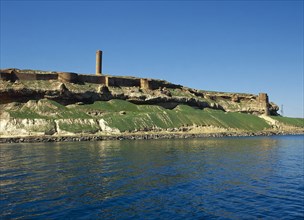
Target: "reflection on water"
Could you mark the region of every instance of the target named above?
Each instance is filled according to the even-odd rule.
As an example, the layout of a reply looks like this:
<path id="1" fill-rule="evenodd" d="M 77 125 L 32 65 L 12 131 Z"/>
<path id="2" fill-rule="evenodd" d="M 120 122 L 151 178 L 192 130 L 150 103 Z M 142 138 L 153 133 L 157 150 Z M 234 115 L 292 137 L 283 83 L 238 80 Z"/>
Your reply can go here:
<path id="1" fill-rule="evenodd" d="M 146 219 L 158 219 L 229 218 L 234 219 L 243 218 L 280 218 L 284 217 L 292 219 L 304 217 L 303 156 L 303 136 L 232 138 L 178 140 L 130 141 L 114 141 L 67 143 L 33 144 L 0 145 L 1 153 L 0 181 L 1 187 L 1 217 L 6 218 L 82 218 L 123 219 L 127 218 Z"/>

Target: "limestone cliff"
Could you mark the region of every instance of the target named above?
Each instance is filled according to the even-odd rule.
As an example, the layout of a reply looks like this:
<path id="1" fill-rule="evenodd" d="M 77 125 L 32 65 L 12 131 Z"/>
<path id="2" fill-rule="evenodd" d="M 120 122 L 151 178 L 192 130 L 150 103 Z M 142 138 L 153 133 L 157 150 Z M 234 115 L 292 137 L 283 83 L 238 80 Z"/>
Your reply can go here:
<path id="1" fill-rule="evenodd" d="M 0 89 L 1 101 L 2 104 L 13 102 L 26 102 L 29 100 L 37 100 L 45 98 L 56 101 L 64 105 L 80 102 L 85 103 L 92 103 L 96 101 L 107 101 L 113 99 L 122 99 L 137 104 L 148 104 L 159 105 L 165 108 L 172 109 L 178 105 L 183 104 L 202 109 L 205 108 L 219 109 L 227 112 L 240 112 L 254 114 L 263 114 L 268 113 L 271 115 L 277 115 L 278 107 L 277 105 L 268 101 L 268 97 L 263 99 L 258 95 L 238 93 L 213 92 L 193 89 L 170 83 L 163 80 L 143 79 L 132 77 L 81 75 L 73 73 L 66 73 L 48 72 L 28 70 L 7 69 L 5 70 L 0 70 L 2 80 Z M 100 81 L 100 77 L 106 78 Z"/>
<path id="2" fill-rule="evenodd" d="M 263 93 L 258 95 L 238 93 L 215 92 L 193 89 L 167 82 L 163 80 L 147 79 L 141 79 L 134 77 L 103 76 L 83 75 L 72 73 L 66 73 L 11 69 L 7 70 L 0 70 L 0 136 L 56 135 L 95 134 L 95 135 L 140 132 L 232 132 L 278 130 L 283 128 L 303 130 L 303 119 L 285 119 L 281 117 L 275 117 L 279 108 L 276 104 L 269 102 L 267 94 Z M 259 115 L 270 115 L 265 118 Z"/>

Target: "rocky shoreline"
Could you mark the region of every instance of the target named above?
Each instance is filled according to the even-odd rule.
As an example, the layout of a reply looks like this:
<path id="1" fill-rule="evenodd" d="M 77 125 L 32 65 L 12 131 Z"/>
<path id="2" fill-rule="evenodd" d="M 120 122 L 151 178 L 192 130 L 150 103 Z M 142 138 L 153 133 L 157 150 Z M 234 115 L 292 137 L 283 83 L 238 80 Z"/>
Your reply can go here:
<path id="1" fill-rule="evenodd" d="M 287 135 L 303 135 L 304 131 L 261 131 L 259 132 L 232 132 L 210 133 L 149 133 L 130 133 L 107 135 L 89 135 L 67 136 L 54 136 L 50 135 L 38 136 L 32 136 L 10 137 L 0 137 L 0 144 L 15 143 L 28 143 L 51 142 L 69 142 L 92 141 L 115 140 L 140 140 L 163 139 L 182 139 L 197 138 L 232 137 L 239 137 L 262 136 Z"/>

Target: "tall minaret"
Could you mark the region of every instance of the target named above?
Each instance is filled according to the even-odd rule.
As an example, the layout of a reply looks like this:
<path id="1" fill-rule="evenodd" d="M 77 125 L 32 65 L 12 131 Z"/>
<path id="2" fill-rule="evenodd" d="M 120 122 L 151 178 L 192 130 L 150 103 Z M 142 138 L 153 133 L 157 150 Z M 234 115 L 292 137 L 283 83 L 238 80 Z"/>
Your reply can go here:
<path id="1" fill-rule="evenodd" d="M 96 75 L 101 75 L 102 73 L 102 52 L 101 50 L 97 50 L 96 53 Z"/>

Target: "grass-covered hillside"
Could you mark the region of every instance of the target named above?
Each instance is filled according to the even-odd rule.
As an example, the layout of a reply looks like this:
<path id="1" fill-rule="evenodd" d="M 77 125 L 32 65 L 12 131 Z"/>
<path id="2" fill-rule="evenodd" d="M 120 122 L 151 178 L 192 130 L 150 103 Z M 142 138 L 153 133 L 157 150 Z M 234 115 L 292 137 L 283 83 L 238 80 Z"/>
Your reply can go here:
<path id="1" fill-rule="evenodd" d="M 203 109 L 198 109 L 184 105 L 179 105 L 172 110 L 156 105 L 138 105 L 122 100 L 97 101 L 92 104 L 76 104 L 65 106 L 51 100 L 43 99 L 38 101 L 30 101 L 24 104 L 16 103 L 12 103 L 6 106 L 5 110 L 10 116 L 10 118 L 19 119 L 27 119 L 44 120 L 48 122 L 47 125 L 45 123 L 36 129 L 43 131 L 43 126 L 50 128 L 49 123 L 57 124 L 58 128 L 62 131 L 78 133 L 81 132 L 95 133 L 101 131 L 100 121 L 110 128 L 120 132 L 129 131 L 147 131 L 155 129 L 170 129 L 193 126 L 198 127 L 211 127 L 222 128 L 227 130 L 242 131 L 261 131 L 272 127 L 263 119 L 257 116 L 249 114 L 232 112 L 226 112 L 219 110 L 215 110 L 207 108 Z M 273 118 L 287 125 L 303 127 L 303 119 L 298 119 L 278 117 Z"/>
<path id="2" fill-rule="evenodd" d="M 205 133 L 238 132 L 241 136 L 243 132 L 279 132 L 299 133 L 304 132 L 304 119 L 289 118 L 277 116 L 278 106 L 270 101 L 266 93 L 252 94 L 208 91 L 190 88 L 155 79 L 143 79 L 132 77 L 105 76 L 101 79 L 96 76 L 71 73 L 37 71 L 27 70 L 7 69 L 0 71 L 0 136 L 35 136 L 52 135 L 97 134 L 116 134 L 122 132 L 150 132 L 166 133 L 171 132 L 190 132 L 198 134 Z M 272 115 L 266 117 L 265 113 Z"/>
<path id="3" fill-rule="evenodd" d="M 250 130 L 261 130 L 270 126 L 263 120 L 256 116 L 238 113 L 227 113 L 218 110 L 204 109 L 206 110 L 195 109 L 189 106 L 183 105 L 178 106 L 172 110 L 165 109 L 159 106 L 149 105 L 137 105 L 121 100 L 112 100 L 107 102 L 96 102 L 91 105 L 79 106 L 81 110 L 89 111 L 93 109 L 104 112 L 104 116 L 102 118 L 107 122 L 109 126 L 117 128 L 121 131 L 159 127 L 157 128 L 178 128 L 184 126 L 196 125 L 201 126 L 212 126 L 226 128 Z"/>
<path id="4" fill-rule="evenodd" d="M 5 135 L 53 134 L 84 133 L 96 134 L 102 132 L 112 133 L 121 132 L 146 131 L 174 131 L 217 132 L 223 132 L 227 131 L 236 132 L 254 132 L 275 129 L 274 125 L 264 118 L 252 114 L 233 112 L 228 112 L 208 108 L 200 109 L 185 105 L 178 105 L 172 109 L 167 109 L 157 105 L 137 105 L 123 100 L 113 99 L 109 101 L 97 101 L 92 104 L 86 104 L 80 103 L 64 106 L 52 100 L 44 99 L 37 100 L 31 100 L 26 103 L 20 103 L 16 102 L 2 105 L 2 125 L 0 128 L 0 134 Z M 271 117 L 281 129 L 283 124 L 291 128 L 292 127 L 303 128 L 304 119 L 289 118 L 276 116 Z"/>
<path id="5" fill-rule="evenodd" d="M 302 118 L 291 118 L 279 116 L 272 116 L 272 120 L 273 119 L 279 122 L 288 126 L 292 126 L 304 128 L 304 119 Z"/>

